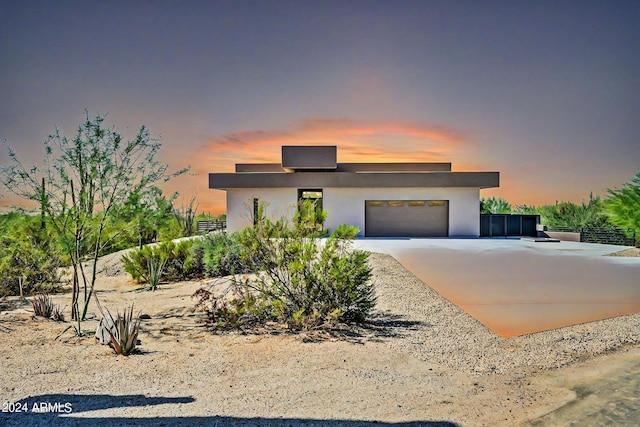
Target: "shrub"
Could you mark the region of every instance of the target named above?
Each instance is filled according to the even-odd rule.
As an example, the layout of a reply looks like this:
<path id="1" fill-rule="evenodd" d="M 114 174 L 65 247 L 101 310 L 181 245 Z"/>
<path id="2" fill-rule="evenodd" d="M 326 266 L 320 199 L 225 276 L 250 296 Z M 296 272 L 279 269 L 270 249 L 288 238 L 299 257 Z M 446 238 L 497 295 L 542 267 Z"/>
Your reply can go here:
<path id="1" fill-rule="evenodd" d="M 238 239 L 242 251 L 241 258 L 245 266 L 256 273 L 250 276 L 234 277 L 228 290 L 216 297 L 210 293 L 200 292 L 198 307 L 206 312 L 211 323 L 220 326 L 243 326 L 254 322 L 280 321 L 292 329 L 303 329 L 314 328 L 337 322 L 364 322 L 375 304 L 376 299 L 373 286 L 370 282 L 371 270 L 367 263 L 369 253 L 350 249 L 350 241 L 359 231 L 356 227 L 340 226 L 323 243 L 318 239 L 305 237 L 298 227 L 288 228 L 283 220 L 274 223 L 262 217 L 255 226 L 244 230 Z"/>
<path id="2" fill-rule="evenodd" d="M 47 294 L 37 294 L 30 302 L 32 304 L 35 316 L 50 318 L 54 311 L 54 305 L 49 295 Z"/>
<path id="3" fill-rule="evenodd" d="M 166 265 L 166 258 L 147 258 L 147 269 L 148 277 L 145 278 L 148 284 L 148 288 L 151 290 L 156 290 L 159 284 Z"/>
<path id="4" fill-rule="evenodd" d="M 210 290 L 203 288 L 196 291 L 192 297 L 197 299 L 196 308 L 199 311 L 204 311 L 207 315 L 206 323 L 217 329 L 227 329 L 240 328 L 246 325 L 253 325 L 259 323 L 262 318 L 254 313 L 258 311 L 256 305 L 258 301 L 247 289 L 243 289 L 234 285 L 226 288 L 222 294 L 217 296 Z"/>
<path id="5" fill-rule="evenodd" d="M 146 246 L 141 249 L 132 251 L 128 254 L 122 256 L 122 260 L 126 271 L 131 274 L 132 278 L 140 283 L 149 283 L 151 275 L 150 266 L 159 267 L 163 259 L 164 263 L 159 279 L 166 281 L 176 281 L 202 277 L 202 265 L 201 256 L 198 252 L 198 244 L 193 240 L 186 240 L 177 243 L 173 242 L 164 242 L 158 245 L 152 246 Z"/>
<path id="6" fill-rule="evenodd" d="M 54 238 L 49 238 L 46 232 L 34 231 L 30 226 L 18 226 L 5 230 L 0 237 L 0 296 L 9 295 L 26 295 L 32 295 L 39 292 L 54 292 L 60 282 L 59 268 L 64 264 Z"/>
<path id="7" fill-rule="evenodd" d="M 205 274 L 210 277 L 218 277 L 227 276 L 234 273 L 242 273 L 246 271 L 245 265 L 241 261 L 241 248 L 238 239 L 240 234 L 236 233 L 230 234 L 223 232 L 219 233 L 208 234 L 202 241 L 202 260 Z"/>
<path id="8" fill-rule="evenodd" d="M 637 241 L 640 241 L 640 171 L 630 181 L 626 183 L 620 188 L 608 189 L 609 197 L 604 201 L 606 210 L 610 217 L 611 223 L 623 229 L 631 228 L 635 230 Z"/>
<path id="9" fill-rule="evenodd" d="M 53 308 L 53 310 L 51 314 L 51 319 L 57 322 L 63 322 L 65 321 L 65 317 L 63 313 L 63 309 L 60 309 L 60 306 L 56 304 Z"/>

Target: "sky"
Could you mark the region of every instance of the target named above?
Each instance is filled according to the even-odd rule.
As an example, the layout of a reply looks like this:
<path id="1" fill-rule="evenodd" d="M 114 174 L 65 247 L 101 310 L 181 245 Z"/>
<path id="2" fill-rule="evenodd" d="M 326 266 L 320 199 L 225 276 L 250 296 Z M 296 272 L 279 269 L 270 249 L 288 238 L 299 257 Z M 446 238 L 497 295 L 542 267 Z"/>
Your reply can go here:
<path id="1" fill-rule="evenodd" d="M 304 1 L 0 1 L 0 135 L 28 165 L 43 159 L 45 138 L 57 128 L 70 137 L 84 118 L 84 111 L 107 114 L 106 122 L 131 139 L 142 124 L 163 141 L 159 158 L 175 170 L 191 164 L 193 173 L 167 183 L 166 192 L 179 190 L 185 201 L 196 194 L 200 210 L 217 214 L 225 211 L 225 193 L 208 189 L 208 172 L 233 172 L 235 163 L 280 162 L 280 145 L 338 145 L 338 162 L 452 162 L 454 171 L 500 171 L 501 188 L 480 191 L 482 197 L 501 196 L 513 204 L 541 204 L 588 199 L 590 192 L 600 196 L 630 180 L 640 169 L 640 4 L 637 0 L 437 1 Z M 9 206 L 17 202 L 4 190 L 0 205 Z M 3 146 L 0 165 L 9 162 Z"/>

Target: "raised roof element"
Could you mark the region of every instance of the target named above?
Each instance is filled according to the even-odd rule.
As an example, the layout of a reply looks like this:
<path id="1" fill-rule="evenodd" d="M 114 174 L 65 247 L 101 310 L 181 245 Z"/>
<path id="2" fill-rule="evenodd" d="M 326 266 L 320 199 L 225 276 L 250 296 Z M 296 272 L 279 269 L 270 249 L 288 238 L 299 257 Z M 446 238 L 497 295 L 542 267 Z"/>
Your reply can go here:
<path id="1" fill-rule="evenodd" d="M 282 168 L 287 171 L 306 170 L 335 170 L 337 167 L 337 146 L 282 146 Z"/>

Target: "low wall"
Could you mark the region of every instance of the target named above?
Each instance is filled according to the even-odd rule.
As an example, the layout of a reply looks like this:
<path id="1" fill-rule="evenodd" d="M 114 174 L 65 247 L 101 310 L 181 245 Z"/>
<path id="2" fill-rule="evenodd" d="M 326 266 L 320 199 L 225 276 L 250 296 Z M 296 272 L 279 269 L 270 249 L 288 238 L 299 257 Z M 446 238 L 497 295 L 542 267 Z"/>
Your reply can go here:
<path id="1" fill-rule="evenodd" d="M 561 240 L 561 241 L 565 241 L 580 242 L 581 240 L 581 232 L 563 232 L 545 231 L 544 234 L 548 237 Z"/>

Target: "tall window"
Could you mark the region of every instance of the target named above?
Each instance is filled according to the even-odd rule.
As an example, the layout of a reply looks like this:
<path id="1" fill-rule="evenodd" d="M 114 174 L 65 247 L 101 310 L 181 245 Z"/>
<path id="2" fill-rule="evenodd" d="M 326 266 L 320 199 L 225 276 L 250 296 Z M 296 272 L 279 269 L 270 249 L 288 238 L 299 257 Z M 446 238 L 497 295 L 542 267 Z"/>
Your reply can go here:
<path id="1" fill-rule="evenodd" d="M 322 210 L 322 206 L 323 190 L 321 189 L 298 189 L 298 200 L 301 201 L 308 200 L 312 200 L 318 210 Z"/>
<path id="2" fill-rule="evenodd" d="M 298 189 L 298 208 L 299 214 L 303 202 L 309 201 L 313 203 L 313 206 L 316 214 L 313 222 L 317 224 L 321 227 L 322 220 L 320 219 L 323 207 L 322 199 L 323 199 L 323 189 Z"/>
<path id="3" fill-rule="evenodd" d="M 258 219 L 259 213 L 259 199 L 257 198 L 253 198 L 253 223 L 254 227 L 257 225 L 259 218 Z"/>

